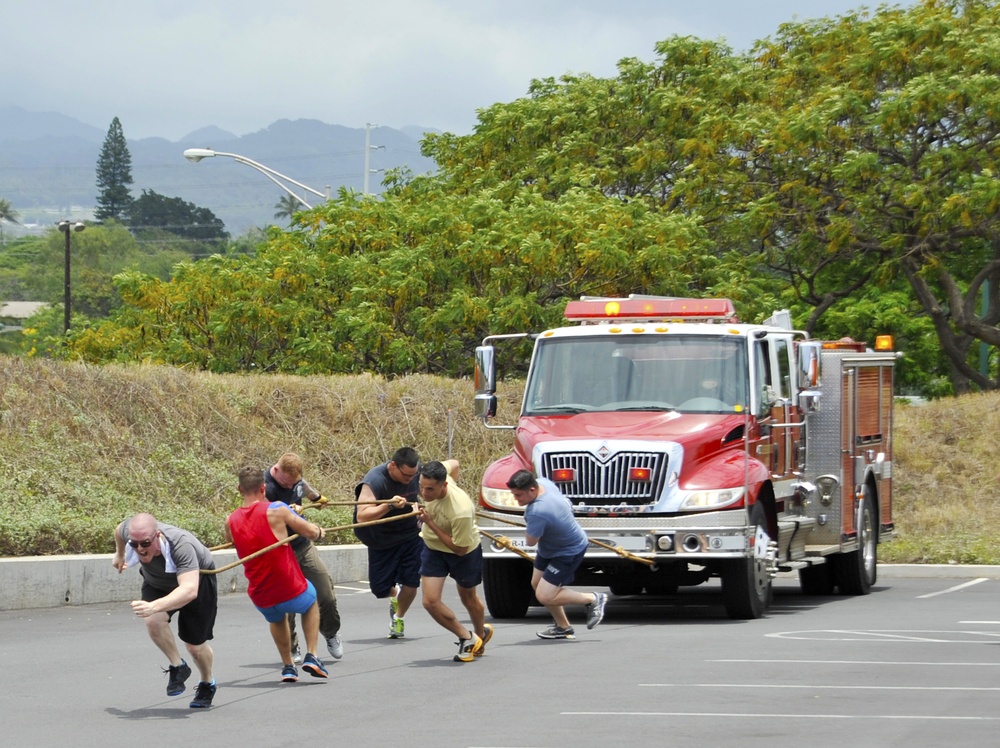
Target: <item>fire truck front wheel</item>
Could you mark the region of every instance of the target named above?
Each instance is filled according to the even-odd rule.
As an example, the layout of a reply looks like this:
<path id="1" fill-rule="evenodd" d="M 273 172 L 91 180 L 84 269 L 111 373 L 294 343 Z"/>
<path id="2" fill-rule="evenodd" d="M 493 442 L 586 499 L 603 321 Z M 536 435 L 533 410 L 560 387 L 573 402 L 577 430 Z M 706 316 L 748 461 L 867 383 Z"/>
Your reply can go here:
<path id="1" fill-rule="evenodd" d="M 729 618 L 740 620 L 756 619 L 762 617 L 770 602 L 772 590 L 771 578 L 767 570 L 766 558 L 753 556 L 727 562 L 721 571 L 722 593 L 724 605 Z M 768 526 L 766 512 L 759 501 L 750 511 L 750 523 L 766 533 Z"/>
<path id="2" fill-rule="evenodd" d="M 496 619 L 511 618 L 524 618 L 530 605 L 537 604 L 531 587 L 532 565 L 529 561 L 518 558 L 512 559 L 483 559 L 483 582 L 485 602 L 492 617 Z"/>

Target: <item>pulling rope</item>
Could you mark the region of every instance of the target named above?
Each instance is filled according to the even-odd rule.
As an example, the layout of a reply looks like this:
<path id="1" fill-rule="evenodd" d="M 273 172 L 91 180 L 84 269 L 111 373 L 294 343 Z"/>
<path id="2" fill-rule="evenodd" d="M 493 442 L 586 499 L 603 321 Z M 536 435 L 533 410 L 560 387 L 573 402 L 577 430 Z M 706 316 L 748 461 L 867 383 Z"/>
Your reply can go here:
<path id="1" fill-rule="evenodd" d="M 588 542 L 604 549 L 612 551 L 624 558 L 653 567 L 656 566 L 656 560 L 636 555 L 618 546 L 614 546 L 592 538 L 587 537 Z M 480 517 L 493 520 L 523 528 L 526 526 L 522 523 L 477 511 L 476 514 Z"/>
<path id="2" fill-rule="evenodd" d="M 498 545 L 514 552 L 524 558 L 530 561 L 533 561 L 533 557 L 522 549 L 513 545 L 509 538 L 505 536 L 497 536 L 480 529 L 479 532 L 491 540 Z"/>
<path id="3" fill-rule="evenodd" d="M 286 544 L 299 537 L 299 534 L 294 534 L 253 553 L 244 558 L 235 561 L 220 568 L 208 570 L 202 569 L 201 574 L 214 575 L 229 570 L 274 549 Z M 410 513 L 363 522 L 328 528 L 321 528 L 323 535 L 329 532 L 377 525 L 412 517 L 413 512 Z"/>

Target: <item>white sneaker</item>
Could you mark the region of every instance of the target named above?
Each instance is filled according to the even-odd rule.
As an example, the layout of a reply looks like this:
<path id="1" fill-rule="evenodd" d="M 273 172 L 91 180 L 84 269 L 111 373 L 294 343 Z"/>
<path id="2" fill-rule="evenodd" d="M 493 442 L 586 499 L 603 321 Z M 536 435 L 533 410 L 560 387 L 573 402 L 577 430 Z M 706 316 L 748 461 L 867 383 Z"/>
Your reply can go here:
<path id="1" fill-rule="evenodd" d="M 327 648 L 332 658 L 339 661 L 343 656 L 343 647 L 339 633 L 331 637 L 326 639 Z"/>

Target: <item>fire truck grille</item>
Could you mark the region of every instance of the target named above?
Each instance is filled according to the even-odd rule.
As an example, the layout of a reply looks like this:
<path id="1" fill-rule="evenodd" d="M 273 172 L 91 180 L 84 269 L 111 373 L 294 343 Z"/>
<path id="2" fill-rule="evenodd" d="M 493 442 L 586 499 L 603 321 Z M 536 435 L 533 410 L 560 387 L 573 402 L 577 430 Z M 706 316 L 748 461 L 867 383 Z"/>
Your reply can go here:
<path id="1" fill-rule="evenodd" d="M 573 480 L 556 482 L 562 492 L 574 503 L 582 502 L 593 505 L 641 504 L 654 502 L 662 493 L 667 473 L 667 459 L 664 453 L 634 452 L 620 452 L 605 462 L 601 462 L 589 453 L 547 453 L 542 456 L 541 474 L 551 480 L 556 470 L 572 470 Z M 632 472 L 649 474 L 649 480 L 629 479 Z"/>

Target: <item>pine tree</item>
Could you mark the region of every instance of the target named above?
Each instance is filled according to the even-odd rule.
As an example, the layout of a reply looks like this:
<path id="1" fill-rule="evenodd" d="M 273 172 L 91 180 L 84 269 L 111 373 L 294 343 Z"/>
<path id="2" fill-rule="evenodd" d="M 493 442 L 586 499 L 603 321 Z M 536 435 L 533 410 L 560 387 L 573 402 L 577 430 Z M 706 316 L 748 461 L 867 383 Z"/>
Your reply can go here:
<path id="1" fill-rule="evenodd" d="M 110 219 L 122 220 L 133 200 L 127 186 L 133 183 L 131 172 L 131 158 L 119 119 L 116 115 L 111 124 L 100 153 L 97 165 L 97 183 L 100 193 L 97 198 L 97 207 L 94 217 L 99 221 Z"/>

